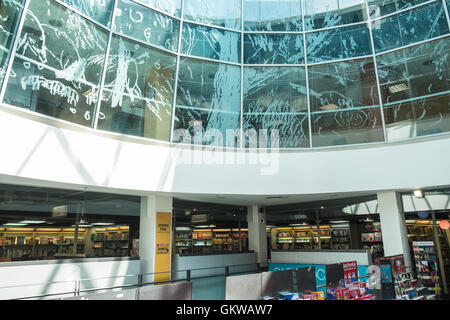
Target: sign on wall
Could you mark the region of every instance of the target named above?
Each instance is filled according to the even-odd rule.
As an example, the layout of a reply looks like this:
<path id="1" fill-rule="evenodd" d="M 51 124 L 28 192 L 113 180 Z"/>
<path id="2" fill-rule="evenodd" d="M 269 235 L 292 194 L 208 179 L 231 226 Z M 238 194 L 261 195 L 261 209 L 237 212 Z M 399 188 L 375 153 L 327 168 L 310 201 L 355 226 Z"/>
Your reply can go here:
<path id="1" fill-rule="evenodd" d="M 155 282 L 170 280 L 171 262 L 171 236 L 172 224 L 171 226 L 172 214 L 169 212 L 156 212 L 156 232 L 155 265 Z"/>

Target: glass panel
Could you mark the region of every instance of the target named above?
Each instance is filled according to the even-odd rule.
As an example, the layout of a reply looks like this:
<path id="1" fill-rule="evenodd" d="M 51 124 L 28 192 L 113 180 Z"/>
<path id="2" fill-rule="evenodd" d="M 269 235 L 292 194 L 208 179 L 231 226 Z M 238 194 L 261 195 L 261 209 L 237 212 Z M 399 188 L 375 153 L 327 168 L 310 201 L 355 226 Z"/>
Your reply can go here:
<path id="1" fill-rule="evenodd" d="M 350 144 L 383 141 L 383 132 L 379 106 L 374 66 L 372 58 L 359 60 L 315 66 L 311 66 L 308 70 L 310 89 L 310 99 L 313 137 L 313 146 L 320 146 Z"/>
<path id="2" fill-rule="evenodd" d="M 434 41 L 394 52 L 377 57 L 377 62 L 379 73 L 380 86 L 383 103 L 391 103 L 416 97 L 425 96 L 450 90 L 450 38 Z"/>
<path id="3" fill-rule="evenodd" d="M 11 49 L 13 37 L 22 11 L 23 5 L 22 6 L 23 0 L 0 0 L 0 87 L 1 87 L 6 70 L 8 59 L 9 54 L 9 50 Z"/>
<path id="4" fill-rule="evenodd" d="M 240 67 L 185 58 L 181 58 L 179 68 L 175 123 L 174 142 L 235 147 L 238 140 L 226 130 L 233 130 L 235 134 L 240 127 L 241 73 Z"/>
<path id="5" fill-rule="evenodd" d="M 325 28 L 341 25 L 360 22 L 366 20 L 366 11 L 364 3 L 364 0 L 323 0 L 319 1 L 315 0 L 305 0 L 305 30 L 309 30 Z"/>
<path id="6" fill-rule="evenodd" d="M 61 0 L 66 3 L 70 6 L 76 9 L 87 16 L 104 25 L 109 26 L 114 3 L 114 0 Z"/>
<path id="7" fill-rule="evenodd" d="M 424 2 L 428 1 L 430 0 L 369 0 L 370 16 L 372 19 L 392 13 L 396 11 L 406 9 Z"/>
<path id="8" fill-rule="evenodd" d="M 241 0 L 184 0 L 183 15 L 184 18 L 192 21 L 208 24 L 224 27 L 232 29 L 241 30 Z"/>
<path id="9" fill-rule="evenodd" d="M 179 21 L 128 0 L 119 0 L 117 6 L 114 24 L 115 31 L 124 35 L 128 35 L 144 42 L 163 48 L 174 51 L 177 51 L 178 43 Z"/>
<path id="10" fill-rule="evenodd" d="M 450 131 L 450 93 L 443 94 L 426 98 L 421 98 L 414 101 L 409 101 L 387 106 L 384 107 L 385 118 L 388 141 L 393 141 L 405 139 L 412 137 L 428 135 Z"/>
<path id="11" fill-rule="evenodd" d="M 174 79 L 175 75 L 176 57 L 124 39 L 120 37 L 114 36 L 111 43 L 110 56 L 108 62 L 108 71 L 106 76 L 98 125 L 99 129 L 168 141 L 170 136 L 171 118 L 172 112 Z"/>
<path id="12" fill-rule="evenodd" d="M 435 37 L 447 34 L 449 30 L 442 2 L 438 1 L 431 4 L 407 11 L 403 13 L 386 18 L 374 21 L 372 24 L 375 48 L 377 52 L 385 51 L 410 44 L 426 40 Z"/>
<path id="13" fill-rule="evenodd" d="M 244 29 L 251 31 L 302 31 L 302 25 L 301 2 L 300 0 L 244 0 Z"/>
<path id="14" fill-rule="evenodd" d="M 261 145 L 261 136 L 260 129 L 267 130 L 267 136 L 262 140 L 263 144 L 274 147 L 271 140 L 277 138 L 277 135 L 271 136 L 271 130 L 278 130 L 278 147 L 282 148 L 309 147 L 308 111 L 306 91 L 306 77 L 304 67 L 252 67 L 244 69 L 244 123 L 243 127 L 245 134 L 245 141 L 246 147 L 256 147 L 258 142 L 260 148 L 266 147 L 266 145 Z M 255 129 L 256 136 L 250 132 Z"/>
<path id="15" fill-rule="evenodd" d="M 180 17 L 181 3 L 182 0 L 140 0 L 140 2 L 148 5 L 149 6 L 177 17 Z"/>
<path id="16" fill-rule="evenodd" d="M 224 30 L 187 23 L 183 23 L 183 28 L 181 46 L 181 52 L 185 54 L 219 60 L 239 63 L 241 59 L 241 50 L 240 33 L 232 32 Z"/>
<path id="17" fill-rule="evenodd" d="M 338 28 L 306 34 L 307 53 L 308 57 L 308 63 L 312 63 L 362 56 L 372 54 L 369 31 L 366 25 L 361 25 L 350 27 Z"/>
<path id="18" fill-rule="evenodd" d="M 244 62 L 248 64 L 304 64 L 303 38 L 303 34 L 245 34 L 244 39 Z"/>
<path id="19" fill-rule="evenodd" d="M 97 98 L 103 65 L 107 38 L 107 34 L 92 23 L 54 2 L 50 1 L 43 2 L 39 0 L 32 0 L 25 21 L 11 74 L 4 99 L 6 103 L 87 126 L 91 125 L 92 116 Z"/>

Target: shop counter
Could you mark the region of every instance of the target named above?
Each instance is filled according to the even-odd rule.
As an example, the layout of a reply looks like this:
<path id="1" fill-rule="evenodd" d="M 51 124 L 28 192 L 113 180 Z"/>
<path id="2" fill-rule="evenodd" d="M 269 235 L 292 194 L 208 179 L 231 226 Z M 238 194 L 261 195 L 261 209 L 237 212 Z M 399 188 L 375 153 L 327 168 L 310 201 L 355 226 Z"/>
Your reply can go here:
<path id="1" fill-rule="evenodd" d="M 273 250 L 271 253 L 271 263 L 296 264 L 303 264 L 322 265 L 338 263 L 349 261 L 356 261 L 358 265 L 363 265 L 367 266 L 372 264 L 372 259 L 369 250 L 353 250 L 348 250 Z"/>
<path id="2" fill-rule="evenodd" d="M 191 270 L 191 278 L 219 275 L 225 275 L 225 267 L 228 267 L 230 273 L 246 272 L 255 271 L 257 262 L 256 253 L 254 252 L 245 252 L 243 253 L 227 253 L 205 254 L 180 255 L 176 254 L 174 257 L 173 265 L 176 272 L 175 278 L 186 278 L 186 270 Z"/>

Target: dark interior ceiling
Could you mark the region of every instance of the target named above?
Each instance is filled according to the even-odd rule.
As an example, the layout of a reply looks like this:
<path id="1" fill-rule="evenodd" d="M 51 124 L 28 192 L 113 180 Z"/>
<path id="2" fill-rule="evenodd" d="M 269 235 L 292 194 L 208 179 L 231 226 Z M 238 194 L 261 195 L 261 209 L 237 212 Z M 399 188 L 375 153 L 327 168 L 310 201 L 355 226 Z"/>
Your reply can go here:
<path id="1" fill-rule="evenodd" d="M 0 184 L 0 225 L 9 222 L 16 222 L 27 219 L 43 219 L 47 221 L 47 225 L 55 225 L 68 226 L 74 224 L 77 212 L 84 213 L 89 223 L 96 222 L 112 222 L 119 224 L 138 225 L 140 212 L 140 197 L 123 195 L 36 187 Z M 357 221 L 376 216 L 376 195 L 328 200 L 266 206 L 266 220 L 267 225 L 284 226 L 295 223 L 315 224 L 317 212 L 321 223 L 328 223 L 333 220 Z M 207 223 L 222 227 L 247 227 L 247 206 L 242 206 L 203 202 L 174 198 L 173 209 L 177 226 L 192 226 L 191 220 L 194 215 L 207 214 L 208 218 Z M 53 208 L 67 205 L 67 217 L 52 218 Z M 359 208 L 364 207 L 360 214 L 356 214 L 349 211 L 349 207 Z M 447 220 L 448 211 L 437 212 Z M 415 214 L 408 213 L 408 217 L 417 218 Z M 367 204 L 372 203 L 371 209 Z"/>

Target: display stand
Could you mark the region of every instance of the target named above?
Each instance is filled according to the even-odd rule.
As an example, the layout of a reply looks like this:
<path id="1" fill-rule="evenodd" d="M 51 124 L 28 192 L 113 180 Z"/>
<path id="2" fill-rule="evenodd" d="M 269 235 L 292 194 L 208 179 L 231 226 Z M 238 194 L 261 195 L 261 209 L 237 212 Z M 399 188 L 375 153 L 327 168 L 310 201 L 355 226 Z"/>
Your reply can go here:
<path id="1" fill-rule="evenodd" d="M 415 280 L 412 272 L 406 272 L 402 273 L 394 274 L 395 284 L 396 300 L 435 300 L 435 295 L 429 295 L 428 292 L 427 287 L 421 285 L 420 281 L 416 279 Z"/>
<path id="2" fill-rule="evenodd" d="M 440 283 L 439 270 L 438 262 L 434 245 L 434 241 L 424 241 L 420 242 L 413 242 L 413 249 L 416 267 L 417 277 L 425 287 L 427 287 L 429 294 L 434 294 L 439 300 L 441 291 Z"/>

